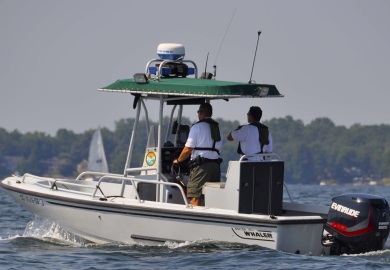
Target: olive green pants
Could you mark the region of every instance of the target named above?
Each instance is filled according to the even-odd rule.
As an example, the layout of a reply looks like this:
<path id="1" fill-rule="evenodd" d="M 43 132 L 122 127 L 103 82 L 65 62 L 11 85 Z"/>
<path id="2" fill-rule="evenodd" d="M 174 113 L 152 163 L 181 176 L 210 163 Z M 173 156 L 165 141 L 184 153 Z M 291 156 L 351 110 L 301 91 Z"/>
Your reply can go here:
<path id="1" fill-rule="evenodd" d="M 200 165 L 196 167 L 191 169 L 189 181 L 187 185 L 187 197 L 190 198 L 196 197 L 197 198 L 202 195 L 202 189 L 203 185 L 207 182 L 220 182 L 221 174 L 220 169 L 220 165 L 215 162 L 208 162 Z"/>

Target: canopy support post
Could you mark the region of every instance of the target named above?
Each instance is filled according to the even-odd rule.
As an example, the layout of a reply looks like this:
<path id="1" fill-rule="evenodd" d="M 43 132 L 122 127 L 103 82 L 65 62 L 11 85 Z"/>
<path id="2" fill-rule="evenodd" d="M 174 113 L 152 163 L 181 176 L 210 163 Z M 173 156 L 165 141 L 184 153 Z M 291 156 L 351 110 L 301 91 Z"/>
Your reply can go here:
<path id="1" fill-rule="evenodd" d="M 158 151 L 158 155 L 157 159 L 159 160 L 157 168 L 157 181 L 161 181 L 162 165 L 161 159 L 162 153 L 162 149 L 161 144 L 163 116 L 163 109 L 164 103 L 163 96 L 160 96 L 160 100 L 159 117 L 158 132 L 157 147 Z M 160 185 L 157 185 L 156 188 L 156 202 L 160 202 L 161 200 L 160 192 L 161 188 Z"/>
<path id="2" fill-rule="evenodd" d="M 133 148 L 134 144 L 135 136 L 135 132 L 137 129 L 139 121 L 141 107 L 139 104 L 137 107 L 135 122 L 134 123 L 130 141 L 129 146 L 128 155 L 127 153 L 127 158 L 124 170 L 124 173 L 123 173 L 126 178 L 127 175 L 127 168 L 130 168 L 130 165 Z M 141 100 L 142 102 L 142 99 Z"/>

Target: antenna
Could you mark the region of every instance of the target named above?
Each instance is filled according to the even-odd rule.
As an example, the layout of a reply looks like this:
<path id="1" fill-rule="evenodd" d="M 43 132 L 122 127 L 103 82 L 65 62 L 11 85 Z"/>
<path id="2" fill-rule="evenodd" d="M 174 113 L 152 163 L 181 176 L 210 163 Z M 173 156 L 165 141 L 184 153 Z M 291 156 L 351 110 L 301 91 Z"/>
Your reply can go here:
<path id="1" fill-rule="evenodd" d="M 206 60 L 205 69 L 204 73 L 206 74 L 207 70 L 207 66 L 208 60 L 209 52 L 208 52 Z"/>
<path id="2" fill-rule="evenodd" d="M 205 69 L 201 76 L 202 79 L 210 79 L 212 78 L 212 74 L 207 72 L 207 66 L 209 53 L 208 52 L 206 60 Z"/>
<path id="3" fill-rule="evenodd" d="M 254 57 L 252 68 L 250 78 L 248 82 L 248 84 L 251 84 L 252 82 L 252 76 L 255 62 L 257 51 L 259 39 L 261 32 L 261 30 L 259 30 L 258 33 L 258 37 L 257 41 L 256 48 L 255 52 Z"/>
<path id="4" fill-rule="evenodd" d="M 215 59 L 213 67 L 214 67 L 214 75 L 215 73 L 214 78 L 216 74 L 216 64 L 218 56 L 226 36 L 229 29 L 234 16 L 236 11 L 236 8 L 233 13 L 228 26 L 225 33 L 223 38 L 221 42 L 221 44 L 218 50 L 217 55 Z"/>

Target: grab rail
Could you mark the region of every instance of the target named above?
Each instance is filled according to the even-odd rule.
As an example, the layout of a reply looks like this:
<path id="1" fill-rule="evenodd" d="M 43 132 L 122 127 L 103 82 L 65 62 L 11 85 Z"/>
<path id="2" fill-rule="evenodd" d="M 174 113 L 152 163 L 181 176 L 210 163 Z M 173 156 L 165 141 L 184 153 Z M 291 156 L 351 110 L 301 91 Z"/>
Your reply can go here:
<path id="1" fill-rule="evenodd" d="M 78 175 L 76 179 L 74 180 L 81 180 L 82 177 L 87 175 L 96 176 L 122 176 L 124 175 L 117 174 L 113 174 L 101 172 L 87 171 L 85 171 Z M 141 167 L 137 168 L 127 168 L 126 171 L 128 173 L 134 172 L 132 173 L 144 172 L 148 171 L 157 170 L 157 168 L 153 167 L 148 167 L 150 168 L 144 167 Z M 126 177 L 134 177 L 129 175 Z"/>
<path id="2" fill-rule="evenodd" d="M 103 176 L 108 175 L 115 176 L 119 176 L 119 174 L 111 174 L 102 172 L 86 171 L 81 173 L 80 173 L 75 180 L 81 180 L 82 177 L 87 175 L 96 176 Z"/>
<path id="3" fill-rule="evenodd" d="M 25 183 L 26 177 L 29 177 L 42 180 L 48 180 L 53 179 L 55 178 L 41 177 L 26 173 L 22 176 L 22 182 Z"/>
<path id="4" fill-rule="evenodd" d="M 139 172 L 156 170 L 157 172 L 157 168 L 155 167 L 143 167 L 139 168 L 127 168 L 126 171 L 127 173 L 132 172 Z"/>
<path id="5" fill-rule="evenodd" d="M 186 207 L 189 207 L 183 188 L 177 183 L 166 182 L 155 180 L 148 180 L 137 178 L 134 176 L 128 177 L 120 175 L 110 174 L 106 174 L 100 178 L 96 185 L 88 185 L 70 182 L 59 179 L 40 177 L 34 175 L 28 174 L 24 174 L 22 179 L 23 183 L 27 177 L 29 177 L 42 180 L 46 180 L 48 183 L 47 187 L 51 189 L 55 187 L 58 190 L 57 184 L 62 184 L 66 188 L 60 188 L 61 190 L 78 194 L 90 195 L 90 193 L 73 190 L 68 189 L 67 186 L 81 187 L 91 189 L 95 189 L 91 196 L 92 198 L 99 197 L 95 194 L 100 191 L 102 197 L 107 198 L 104 194 L 101 188 L 101 184 L 105 179 L 118 180 L 122 180 L 122 184 L 120 196 L 123 197 L 126 184 L 130 182 L 133 187 L 135 193 L 139 203 L 144 202 L 140 198 L 139 194 L 136 187 L 136 183 L 146 183 L 158 185 L 164 185 L 177 187 L 179 189 Z M 96 183 L 91 181 L 87 181 L 91 183 Z M 38 185 L 42 185 L 39 182 Z"/>
<path id="6" fill-rule="evenodd" d="M 134 191 L 137 196 L 138 201 L 141 203 L 142 201 L 136 188 L 135 182 L 139 183 L 146 183 L 160 185 L 165 185 L 178 187 L 180 191 L 183 198 L 183 200 L 187 207 L 189 206 L 183 189 L 180 185 L 176 183 L 164 182 L 156 180 L 148 180 L 140 179 L 135 177 L 131 178 L 120 176 L 113 176 L 115 177 L 107 175 L 109 176 L 104 176 L 99 180 L 94 193 L 93 192 L 92 198 L 94 198 L 98 190 L 103 191 L 100 189 L 100 185 L 103 180 L 107 178 L 109 179 L 122 180 L 122 189 L 120 196 L 123 196 L 124 190 L 124 189 L 126 182 L 130 182 L 133 187 Z M 105 197 L 106 197 L 103 193 L 101 194 Z"/>
<path id="7" fill-rule="evenodd" d="M 239 158 L 239 162 L 246 161 L 248 161 L 244 159 L 254 158 L 258 158 L 256 160 L 254 159 L 249 161 L 260 161 L 277 160 L 281 160 L 281 159 L 278 154 L 272 153 L 262 153 L 260 154 L 252 154 L 242 155 L 240 159 Z"/>

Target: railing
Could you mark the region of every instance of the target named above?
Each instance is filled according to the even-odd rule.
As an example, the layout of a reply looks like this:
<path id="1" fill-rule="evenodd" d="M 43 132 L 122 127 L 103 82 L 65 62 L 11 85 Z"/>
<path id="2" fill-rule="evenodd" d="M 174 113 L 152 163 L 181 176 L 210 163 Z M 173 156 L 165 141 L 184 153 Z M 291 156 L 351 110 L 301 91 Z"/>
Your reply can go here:
<path id="1" fill-rule="evenodd" d="M 149 66 L 154 62 L 161 62 L 161 64 L 160 64 L 155 78 L 158 82 L 160 79 L 160 77 L 162 73 L 161 71 L 164 64 L 172 62 L 185 63 L 191 63 L 194 67 L 195 71 L 194 72 L 195 78 L 198 78 L 198 71 L 197 66 L 195 62 L 191 60 L 187 60 L 181 59 L 175 60 L 157 59 L 152 59 L 146 64 L 145 73 L 146 74 L 150 73 L 149 72 Z"/>
<path id="2" fill-rule="evenodd" d="M 183 189 L 179 184 L 154 180 L 146 180 L 134 177 L 130 178 L 122 176 L 116 176 L 106 175 L 108 176 L 103 176 L 98 182 L 98 184 L 95 191 L 92 196 L 94 198 L 98 190 L 101 192 L 104 197 L 105 197 L 100 187 L 101 182 L 106 179 L 118 180 L 122 180 L 121 196 L 123 197 L 126 184 L 130 182 L 132 186 L 137 198 L 140 203 L 144 201 L 140 198 L 138 191 L 136 187 L 136 183 L 145 183 L 166 186 L 173 186 L 179 188 L 180 191 L 182 196 L 183 200 L 187 207 L 189 206 Z"/>
<path id="3" fill-rule="evenodd" d="M 79 181 L 82 176 L 91 174 L 98 175 L 102 175 L 96 185 L 94 185 L 95 181 L 87 181 L 90 185 L 79 183 L 73 183 L 68 180 L 64 180 L 51 178 L 39 177 L 34 175 L 28 174 L 23 174 L 22 182 L 25 182 L 26 178 L 28 177 L 37 179 L 47 181 L 47 186 L 42 183 L 37 183 L 37 185 L 54 190 L 59 190 L 76 194 L 87 195 L 91 195 L 91 198 L 102 198 L 107 199 L 103 192 L 104 188 L 100 185 L 108 179 L 112 181 L 121 181 L 121 191 L 118 197 L 124 197 L 124 193 L 126 184 L 131 184 L 134 192 L 137 198 L 139 203 L 145 202 L 141 199 L 136 186 L 137 183 L 143 183 L 154 184 L 157 186 L 172 186 L 178 188 L 182 196 L 185 205 L 189 207 L 183 188 L 179 184 L 175 183 L 165 182 L 157 180 L 147 180 L 133 176 L 125 176 L 114 174 L 108 174 L 93 172 L 84 172 L 75 179 Z M 84 192 L 69 188 L 72 187 L 77 187 L 85 189 L 91 189 L 91 192 Z M 102 195 L 96 195 L 99 191 Z M 63 186 L 62 188 L 57 186 L 61 185 Z M 136 171 L 136 168 L 131 171 Z"/>
<path id="4" fill-rule="evenodd" d="M 83 180 L 81 179 L 85 176 L 105 176 L 107 175 L 118 176 L 118 174 L 110 174 L 102 172 L 86 171 L 78 175 L 76 179 L 75 178 L 76 182 L 78 180 Z"/>
<path id="5" fill-rule="evenodd" d="M 239 162 L 248 161 L 268 161 L 277 160 L 281 160 L 279 156 L 280 155 L 278 155 L 274 153 L 263 153 L 259 154 L 254 154 L 242 155 L 240 159 L 239 158 Z"/>
<path id="6" fill-rule="evenodd" d="M 49 178 L 36 176 L 31 174 L 25 173 L 22 178 L 22 182 L 25 183 L 26 177 L 28 177 L 35 178 L 41 180 L 47 180 L 52 179 L 54 178 Z"/>

